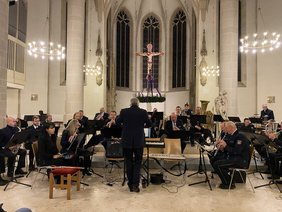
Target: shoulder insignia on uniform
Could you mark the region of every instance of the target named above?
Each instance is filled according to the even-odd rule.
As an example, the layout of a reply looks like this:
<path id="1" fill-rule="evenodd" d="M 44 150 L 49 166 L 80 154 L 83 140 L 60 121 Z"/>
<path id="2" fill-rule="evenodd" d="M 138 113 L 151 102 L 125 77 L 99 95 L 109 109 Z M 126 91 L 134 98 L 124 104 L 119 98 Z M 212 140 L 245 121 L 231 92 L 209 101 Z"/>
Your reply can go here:
<path id="1" fill-rule="evenodd" d="M 237 143 L 239 145 L 243 144 L 242 143 L 242 140 L 238 140 Z"/>

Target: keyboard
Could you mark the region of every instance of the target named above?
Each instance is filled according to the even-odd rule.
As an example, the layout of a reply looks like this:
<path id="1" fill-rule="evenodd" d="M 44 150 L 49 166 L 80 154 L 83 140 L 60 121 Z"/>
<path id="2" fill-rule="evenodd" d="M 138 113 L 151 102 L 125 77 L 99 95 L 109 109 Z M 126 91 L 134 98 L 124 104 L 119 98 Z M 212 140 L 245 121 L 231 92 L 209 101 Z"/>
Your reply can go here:
<path id="1" fill-rule="evenodd" d="M 165 146 L 164 142 L 146 142 L 146 146 L 153 147 L 164 147 Z"/>
<path id="2" fill-rule="evenodd" d="M 149 157 L 159 159 L 165 159 L 180 160 L 184 160 L 187 158 L 182 155 L 174 154 L 149 154 Z"/>

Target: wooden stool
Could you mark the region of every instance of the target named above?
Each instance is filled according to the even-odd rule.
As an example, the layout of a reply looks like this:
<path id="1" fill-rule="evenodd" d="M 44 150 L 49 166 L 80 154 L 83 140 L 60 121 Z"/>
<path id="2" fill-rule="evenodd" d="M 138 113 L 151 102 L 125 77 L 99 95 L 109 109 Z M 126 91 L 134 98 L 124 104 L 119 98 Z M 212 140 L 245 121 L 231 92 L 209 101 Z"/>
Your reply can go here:
<path id="1" fill-rule="evenodd" d="M 61 189 L 66 188 L 67 190 L 67 200 L 70 200 L 71 198 L 71 183 L 72 181 L 76 181 L 77 189 L 78 192 L 80 189 L 80 168 L 76 167 L 59 167 L 57 168 L 52 168 L 49 178 L 49 199 L 52 199 L 53 197 L 53 189 L 55 188 L 59 188 Z M 56 184 L 54 178 L 54 176 L 60 176 L 60 184 Z M 65 179 L 67 180 L 67 184 L 64 183 Z"/>

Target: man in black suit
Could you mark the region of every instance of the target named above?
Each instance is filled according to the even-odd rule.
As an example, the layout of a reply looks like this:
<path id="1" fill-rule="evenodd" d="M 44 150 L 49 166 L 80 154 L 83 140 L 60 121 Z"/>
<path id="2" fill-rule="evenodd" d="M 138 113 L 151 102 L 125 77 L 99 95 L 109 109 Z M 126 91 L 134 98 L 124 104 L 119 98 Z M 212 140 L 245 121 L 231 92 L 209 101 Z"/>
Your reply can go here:
<path id="1" fill-rule="evenodd" d="M 16 119 L 11 117 L 7 117 L 6 120 L 7 125 L 6 127 L 1 129 L 0 132 L 0 171 L 4 173 L 5 169 L 4 157 L 8 157 L 8 162 L 7 160 L 8 166 L 8 171 L 7 175 L 10 179 L 11 178 L 13 177 L 14 167 L 16 155 L 19 155 L 19 159 L 15 174 L 27 174 L 21 169 L 26 166 L 25 165 L 25 160 L 26 150 L 24 149 L 18 149 L 17 153 L 15 155 L 12 151 L 13 148 L 6 148 L 7 144 L 15 133 L 19 132 L 19 128 L 15 125 L 17 124 Z"/>
<path id="2" fill-rule="evenodd" d="M 262 109 L 260 117 L 263 121 L 274 120 L 275 120 L 273 111 L 269 109 L 268 108 L 266 104 L 264 104 L 263 106 L 262 104 L 262 107 L 263 111 Z"/>
<path id="3" fill-rule="evenodd" d="M 29 139 L 26 141 L 25 146 L 26 149 L 29 150 L 29 171 L 31 171 L 35 169 L 34 162 L 34 156 L 32 148 L 32 143 L 38 140 L 39 134 L 40 133 L 42 128 L 39 116 L 33 116 L 32 120 L 33 124 L 26 129 L 29 133 Z"/>
<path id="4" fill-rule="evenodd" d="M 128 183 L 129 188 L 131 192 L 140 192 L 139 186 L 140 176 L 140 172 L 143 154 L 143 149 L 145 145 L 144 131 L 144 127 L 151 127 L 151 122 L 149 119 L 147 111 L 139 108 L 139 102 L 137 98 L 133 98 L 129 101 L 131 102 L 131 107 L 129 108 L 122 109 L 116 123 L 122 125 L 122 140 L 124 148 L 124 155 L 126 164 Z"/>
<path id="5" fill-rule="evenodd" d="M 110 114 L 106 113 L 104 107 L 102 107 L 101 109 L 100 107 L 100 112 L 95 114 L 95 115 L 94 119 L 96 123 L 95 124 L 97 129 L 100 130 L 104 125 L 106 120 L 108 119 L 109 115 Z"/>
<path id="6" fill-rule="evenodd" d="M 183 152 L 186 146 L 186 143 L 184 142 L 185 134 L 185 128 L 184 128 L 182 120 L 178 119 L 176 113 L 172 113 L 170 117 L 170 120 L 166 121 L 164 131 L 165 129 L 165 134 L 166 134 L 168 138 L 180 138 L 181 140 L 181 151 Z"/>

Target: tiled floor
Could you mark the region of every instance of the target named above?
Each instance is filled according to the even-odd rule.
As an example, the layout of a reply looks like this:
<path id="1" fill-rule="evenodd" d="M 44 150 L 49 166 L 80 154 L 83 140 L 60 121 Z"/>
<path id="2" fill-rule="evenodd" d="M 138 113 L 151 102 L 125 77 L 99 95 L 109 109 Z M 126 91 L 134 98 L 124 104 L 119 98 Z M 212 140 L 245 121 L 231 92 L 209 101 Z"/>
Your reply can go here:
<path id="1" fill-rule="evenodd" d="M 173 212 L 203 211 L 282 211 L 282 195 L 275 186 L 259 188 L 253 193 L 249 183 L 245 184 L 237 184 L 235 190 L 222 190 L 217 187 L 219 183 L 218 177 L 211 179 L 212 191 L 210 191 L 206 183 L 190 186 L 188 184 L 204 179 L 201 174 L 189 178 L 185 177 L 193 171 L 188 171 L 184 177 L 174 177 L 165 174 L 167 183 L 162 185 L 151 185 L 146 188 L 142 188 L 140 193 L 130 193 L 127 186 L 121 187 L 121 181 L 122 171 L 115 169 L 111 175 L 107 173 L 107 178 L 114 181 L 112 186 L 106 185 L 106 181 L 96 175 L 84 178 L 83 181 L 89 183 L 90 186 L 82 186 L 81 191 L 77 192 L 74 185 L 73 187 L 71 200 L 66 200 L 66 190 L 54 190 L 54 199 L 48 199 L 48 182 L 46 176 L 42 181 L 42 175 L 38 175 L 36 180 L 34 181 L 36 174 L 33 172 L 29 178 L 21 178 L 19 181 L 34 184 L 32 189 L 27 187 L 15 184 L 11 184 L 4 193 L 3 187 L 0 187 L 0 202 L 4 202 L 4 209 L 11 212 L 21 207 L 27 207 L 36 212 L 51 211 L 60 212 L 69 211 L 117 211 L 121 212 L 126 211 L 175 211 Z M 260 179 L 258 173 L 256 176 L 250 175 L 253 185 L 261 185 L 269 181 Z M 104 169 L 98 168 L 97 172 L 104 175 Z"/>

